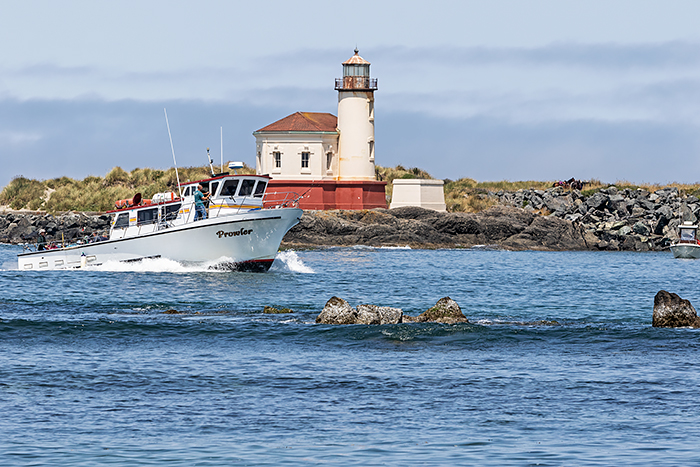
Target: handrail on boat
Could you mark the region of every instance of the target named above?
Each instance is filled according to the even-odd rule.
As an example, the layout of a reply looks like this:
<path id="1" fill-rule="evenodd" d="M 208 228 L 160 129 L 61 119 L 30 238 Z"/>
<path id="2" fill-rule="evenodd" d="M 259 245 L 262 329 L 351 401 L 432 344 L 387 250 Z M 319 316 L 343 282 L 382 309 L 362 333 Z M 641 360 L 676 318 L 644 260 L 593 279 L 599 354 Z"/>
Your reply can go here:
<path id="1" fill-rule="evenodd" d="M 263 198 L 263 207 L 268 208 L 273 208 L 298 207 L 299 202 L 303 196 L 295 192 L 266 192 Z"/>

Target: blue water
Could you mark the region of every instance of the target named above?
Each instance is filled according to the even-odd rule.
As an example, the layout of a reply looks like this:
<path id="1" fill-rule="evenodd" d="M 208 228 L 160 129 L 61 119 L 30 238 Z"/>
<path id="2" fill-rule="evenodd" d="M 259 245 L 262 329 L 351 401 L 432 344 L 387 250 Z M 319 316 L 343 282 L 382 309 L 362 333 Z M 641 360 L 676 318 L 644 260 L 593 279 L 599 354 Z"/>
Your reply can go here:
<path id="1" fill-rule="evenodd" d="M 282 253 L 267 274 L 211 272 L 159 260 L 139 265 L 106 265 L 101 270 L 38 272 L 14 271 L 18 247 L 0 245 L 0 465 L 201 465 L 689 465 L 699 463 L 700 333 L 696 330 L 651 328 L 653 297 L 662 288 L 700 304 L 700 261 L 674 260 L 670 253 L 452 251 L 352 248 Z M 409 324 L 378 326 L 330 326 L 313 324 L 316 316 L 334 294 L 356 305 L 363 303 L 400 307 L 408 314 L 418 315 L 446 295 L 457 301 L 470 321 L 469 325 Z M 262 315 L 264 305 L 291 307 L 292 315 Z M 163 314 L 170 308 L 182 314 Z"/>

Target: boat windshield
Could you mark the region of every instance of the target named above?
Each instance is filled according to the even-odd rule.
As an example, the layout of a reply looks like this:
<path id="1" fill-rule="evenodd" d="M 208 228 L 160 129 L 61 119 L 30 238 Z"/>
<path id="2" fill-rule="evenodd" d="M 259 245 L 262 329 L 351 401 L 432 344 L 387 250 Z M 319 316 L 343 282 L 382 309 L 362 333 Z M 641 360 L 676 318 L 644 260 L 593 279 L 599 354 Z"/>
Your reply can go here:
<path id="1" fill-rule="evenodd" d="M 680 231 L 680 237 L 681 241 L 693 241 L 695 240 L 696 234 L 695 229 L 687 228 L 681 228 Z"/>

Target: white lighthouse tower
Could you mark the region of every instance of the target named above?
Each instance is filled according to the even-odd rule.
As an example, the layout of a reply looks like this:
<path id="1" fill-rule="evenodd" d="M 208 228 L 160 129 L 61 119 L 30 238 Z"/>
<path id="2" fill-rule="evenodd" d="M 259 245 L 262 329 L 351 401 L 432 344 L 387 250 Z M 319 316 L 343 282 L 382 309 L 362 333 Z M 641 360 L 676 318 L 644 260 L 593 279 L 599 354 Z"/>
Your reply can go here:
<path id="1" fill-rule="evenodd" d="M 370 78 L 370 63 L 359 56 L 359 50 L 355 49 L 355 54 L 350 59 L 343 63 L 343 77 L 335 80 L 335 88 L 338 92 L 338 121 L 337 126 L 339 134 L 338 149 L 339 154 L 337 180 L 376 180 L 375 174 L 374 151 L 374 92 L 377 88 L 377 80 Z"/>

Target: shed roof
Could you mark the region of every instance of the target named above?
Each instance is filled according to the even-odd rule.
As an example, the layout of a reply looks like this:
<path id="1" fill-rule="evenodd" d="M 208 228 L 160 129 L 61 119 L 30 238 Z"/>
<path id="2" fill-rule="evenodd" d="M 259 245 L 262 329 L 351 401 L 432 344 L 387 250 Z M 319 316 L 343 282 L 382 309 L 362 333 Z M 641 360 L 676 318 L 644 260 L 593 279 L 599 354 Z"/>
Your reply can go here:
<path id="1" fill-rule="evenodd" d="M 337 117 L 329 113 L 305 112 L 296 112 L 256 131 L 255 133 L 264 132 L 337 132 Z"/>

